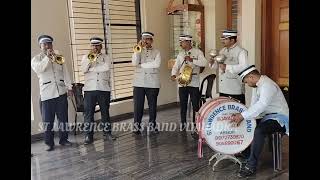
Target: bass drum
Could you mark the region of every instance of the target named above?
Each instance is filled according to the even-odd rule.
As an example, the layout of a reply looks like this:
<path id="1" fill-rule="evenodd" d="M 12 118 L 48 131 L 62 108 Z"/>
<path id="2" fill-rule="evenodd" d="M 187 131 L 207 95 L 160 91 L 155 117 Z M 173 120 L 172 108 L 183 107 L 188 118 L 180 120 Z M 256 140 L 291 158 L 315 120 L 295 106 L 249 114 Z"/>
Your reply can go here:
<path id="1" fill-rule="evenodd" d="M 256 123 L 255 119 L 246 119 L 242 121 L 238 127 L 231 123 L 230 122 L 232 114 L 236 113 L 240 113 L 247 110 L 246 106 L 239 102 L 231 98 L 227 97 L 220 97 L 211 100 L 205 103 L 200 109 L 196 117 L 198 134 L 199 134 L 199 142 L 198 146 L 202 146 L 202 142 L 207 143 L 211 149 L 222 154 L 236 154 L 246 149 L 251 143 L 253 139 Z M 198 148 L 198 154 L 200 150 L 202 153 L 202 148 Z M 198 156 L 202 157 L 201 155 Z"/>

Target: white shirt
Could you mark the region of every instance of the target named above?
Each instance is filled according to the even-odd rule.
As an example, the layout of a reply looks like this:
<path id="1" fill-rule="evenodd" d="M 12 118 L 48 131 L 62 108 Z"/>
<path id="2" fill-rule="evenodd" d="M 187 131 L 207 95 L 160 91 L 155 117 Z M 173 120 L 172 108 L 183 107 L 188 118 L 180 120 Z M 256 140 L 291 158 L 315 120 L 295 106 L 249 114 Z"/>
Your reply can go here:
<path id="1" fill-rule="evenodd" d="M 81 65 L 81 69 L 84 74 L 85 81 L 83 89 L 85 91 L 97 91 L 95 90 L 102 91 L 111 91 L 110 73 L 111 61 L 109 57 L 105 54 L 99 54 L 95 63 L 90 64 L 90 62 L 87 56 L 89 55 L 84 55 L 82 59 Z"/>
<path id="2" fill-rule="evenodd" d="M 268 77 L 264 75 L 261 75 L 261 76 L 257 83 L 257 88 L 255 88 L 253 93 L 252 95 L 251 106 L 245 111 L 241 113 L 244 119 L 256 118 L 260 115 L 261 116 L 265 116 L 266 114 L 275 113 L 283 114 L 284 115 L 289 116 L 289 109 L 287 103 L 283 94 L 281 90 L 277 84 L 272 80 Z"/>
<path id="3" fill-rule="evenodd" d="M 235 95 L 244 94 L 245 92 L 245 87 L 241 80 L 237 74 L 248 65 L 248 54 L 246 50 L 237 45 L 237 43 L 230 47 L 231 48 L 226 48 L 226 47 L 220 50 L 219 54 L 223 54 L 225 55 L 227 59 L 225 60 L 226 68 L 224 73 L 219 67 L 219 64 L 216 62 L 212 64 L 209 63 L 209 67 L 215 71 L 217 75 L 216 82 L 217 80 L 218 84 L 219 90 L 218 88 L 219 93 L 231 94 Z"/>
<path id="4" fill-rule="evenodd" d="M 247 68 L 248 62 L 248 56 L 247 51 L 244 50 L 240 52 L 238 58 L 239 64 L 232 65 L 230 64 L 226 64 L 226 68 L 225 70 L 227 73 L 227 71 L 233 74 L 237 74 L 241 72 L 246 66 Z M 232 49 L 237 46 L 237 43 L 235 44 L 229 48 L 224 48 L 220 50 L 219 54 L 223 54 L 223 51 L 230 51 L 228 50 Z M 218 63 L 216 62 L 212 64 L 209 63 L 209 67 L 213 69 L 215 69 L 219 68 Z M 220 74 L 222 73 L 221 71 Z"/>
<path id="5" fill-rule="evenodd" d="M 160 52 L 158 49 L 152 48 L 148 48 L 144 47 L 141 52 L 142 53 L 133 53 L 132 58 L 132 65 L 136 66 L 133 82 L 133 86 L 135 87 L 156 88 L 160 88 L 160 73 L 161 57 Z"/>
<path id="6" fill-rule="evenodd" d="M 171 72 L 171 75 L 176 75 L 178 78 L 178 71 L 180 74 L 183 70 L 185 64 L 188 64 L 192 66 L 193 67 L 192 78 L 190 84 L 187 86 L 194 87 L 199 87 L 200 85 L 200 75 L 199 77 L 200 71 L 200 67 L 204 67 L 207 65 L 207 61 L 203 54 L 203 53 L 200 49 L 194 48 L 193 48 L 188 51 L 187 52 L 183 51 L 180 52 L 177 57 L 174 65 Z M 190 51 L 190 57 L 193 58 L 193 62 L 190 62 L 184 61 L 186 54 L 189 54 Z M 179 84 L 178 85 L 179 87 L 183 87 Z"/>
<path id="7" fill-rule="evenodd" d="M 141 65 L 141 68 L 160 68 L 161 62 L 160 50 L 159 52 L 157 49 L 152 48 L 146 49 L 148 48 L 144 48 L 142 52 L 143 53 L 133 53 L 132 58 L 132 65 L 137 66 Z"/>
<path id="8" fill-rule="evenodd" d="M 68 90 L 72 90 L 72 86 L 69 74 L 67 68 L 65 64 L 60 65 L 56 63 L 51 62 L 51 61 L 45 54 L 41 53 L 40 53 L 33 58 L 31 62 L 31 66 L 33 70 L 37 75 L 39 79 L 40 94 L 40 98 L 42 102 L 43 101 L 59 97 L 61 95 L 65 94 Z"/>

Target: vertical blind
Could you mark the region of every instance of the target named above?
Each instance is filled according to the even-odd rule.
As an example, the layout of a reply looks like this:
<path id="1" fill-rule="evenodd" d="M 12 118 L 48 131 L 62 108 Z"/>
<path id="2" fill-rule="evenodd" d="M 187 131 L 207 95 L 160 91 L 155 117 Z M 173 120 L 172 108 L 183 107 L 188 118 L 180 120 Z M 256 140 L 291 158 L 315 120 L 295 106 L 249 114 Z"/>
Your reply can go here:
<path id="1" fill-rule="evenodd" d="M 112 60 L 111 74 L 112 90 L 112 102 L 114 102 L 132 98 L 132 81 L 134 72 L 134 68 L 131 64 L 132 48 L 140 36 L 141 29 L 140 14 L 140 0 L 68 0 L 70 27 L 71 31 L 73 59 L 74 77 L 76 82 L 84 83 L 84 75 L 80 68 L 81 64 L 82 56 L 87 54 L 90 50 L 89 39 L 93 36 L 97 36 L 104 39 L 104 45 L 102 51 L 106 53 Z"/>

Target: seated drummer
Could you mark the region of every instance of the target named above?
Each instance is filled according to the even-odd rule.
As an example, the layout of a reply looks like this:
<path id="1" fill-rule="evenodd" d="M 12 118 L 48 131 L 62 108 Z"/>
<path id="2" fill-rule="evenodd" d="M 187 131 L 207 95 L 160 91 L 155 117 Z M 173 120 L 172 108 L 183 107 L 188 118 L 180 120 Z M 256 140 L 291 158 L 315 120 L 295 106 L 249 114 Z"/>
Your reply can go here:
<path id="1" fill-rule="evenodd" d="M 275 82 L 265 75 L 261 75 L 254 65 L 252 65 L 247 67 L 242 71 L 238 74 L 243 82 L 254 88 L 252 94 L 251 106 L 245 111 L 241 113 L 233 114 L 231 122 L 240 125 L 241 121 L 245 119 L 257 118 L 258 116 L 262 118 L 260 122 L 257 126 L 254 133 L 254 137 L 251 146 L 251 152 L 249 158 L 243 167 L 240 171 L 238 175 L 240 177 L 247 177 L 255 174 L 257 165 L 258 163 L 258 159 L 263 149 L 264 142 L 266 136 L 271 134 L 275 132 L 286 132 L 289 136 L 289 110 L 288 105 L 282 92 L 278 85 Z"/>

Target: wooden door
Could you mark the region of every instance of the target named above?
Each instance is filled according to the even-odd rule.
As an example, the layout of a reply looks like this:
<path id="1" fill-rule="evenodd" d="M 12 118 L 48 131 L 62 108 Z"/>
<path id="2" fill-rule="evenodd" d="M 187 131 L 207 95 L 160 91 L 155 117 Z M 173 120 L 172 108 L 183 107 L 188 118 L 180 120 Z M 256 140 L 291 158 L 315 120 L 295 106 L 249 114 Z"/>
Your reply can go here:
<path id="1" fill-rule="evenodd" d="M 263 42 L 262 47 L 262 72 L 270 77 L 278 84 L 282 87 L 289 86 L 289 0 L 264 0 L 263 5 L 262 34 L 262 38 Z"/>

